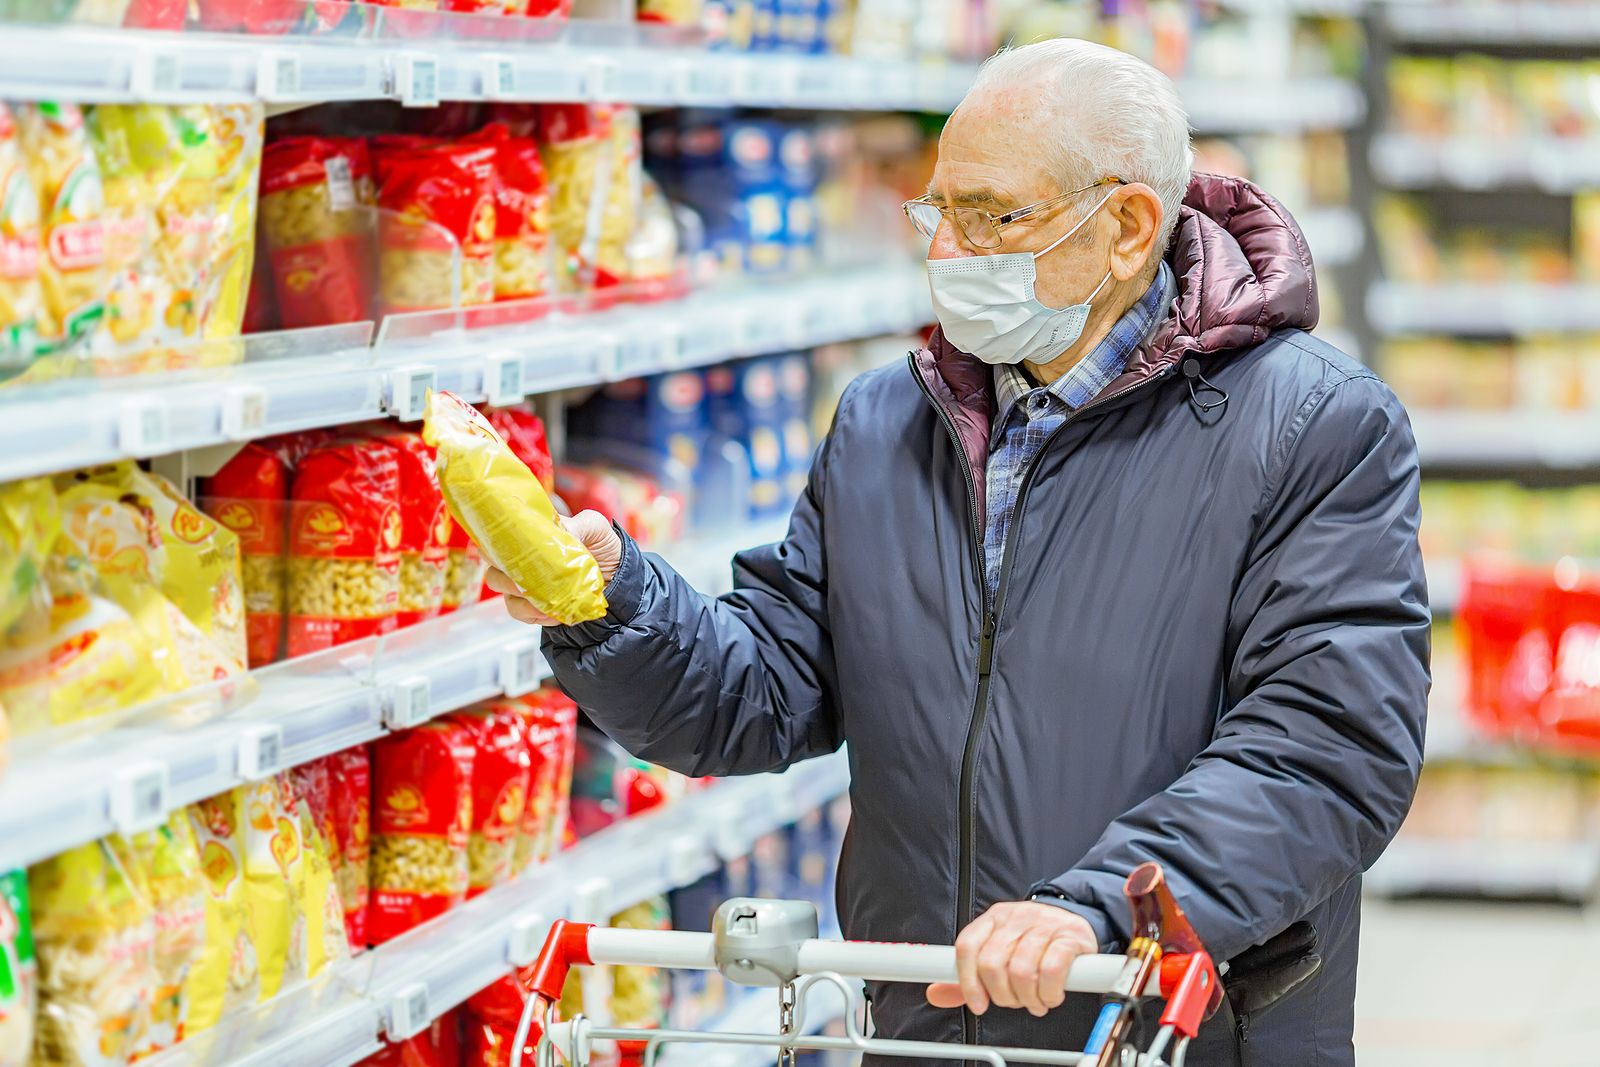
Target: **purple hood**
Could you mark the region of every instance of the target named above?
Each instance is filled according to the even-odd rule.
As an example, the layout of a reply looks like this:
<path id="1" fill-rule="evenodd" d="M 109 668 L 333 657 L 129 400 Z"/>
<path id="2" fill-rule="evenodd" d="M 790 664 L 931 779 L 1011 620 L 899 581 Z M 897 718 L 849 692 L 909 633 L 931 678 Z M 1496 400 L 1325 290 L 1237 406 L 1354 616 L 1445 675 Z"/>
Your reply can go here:
<path id="1" fill-rule="evenodd" d="M 1122 374 L 1102 391 L 1099 398 L 1123 392 L 1167 369 L 1189 354 L 1201 359 L 1260 343 L 1273 331 L 1286 328 L 1309 330 L 1317 324 L 1319 311 L 1314 265 L 1304 236 L 1288 211 L 1274 198 L 1245 179 L 1196 172 L 1192 179 L 1166 254 L 1177 284 L 1176 308 Z M 971 466 L 981 502 L 994 400 L 989 367 L 952 346 L 937 329 L 915 360 L 920 376 L 951 414 Z"/>

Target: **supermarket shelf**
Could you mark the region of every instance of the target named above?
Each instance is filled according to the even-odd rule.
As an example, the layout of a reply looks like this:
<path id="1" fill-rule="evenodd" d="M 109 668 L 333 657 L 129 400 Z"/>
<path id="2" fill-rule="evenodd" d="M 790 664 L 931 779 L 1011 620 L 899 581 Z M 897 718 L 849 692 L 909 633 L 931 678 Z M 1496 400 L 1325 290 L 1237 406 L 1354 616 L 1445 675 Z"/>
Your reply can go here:
<path id="1" fill-rule="evenodd" d="M 491 305 L 485 309 L 400 316 L 386 320 L 375 343 L 371 323 L 253 336 L 238 342 L 216 369 L 109 380 L 78 380 L 0 392 L 0 481 L 132 457 L 141 458 L 286 432 L 398 414 L 418 418 L 423 386 L 448 388 L 473 401 L 491 399 L 504 404 L 527 395 L 756 355 L 915 329 L 932 317 L 923 267 L 894 265 L 872 269 L 843 269 L 696 292 L 680 300 L 628 305 L 577 315 L 544 308 Z M 463 322 L 491 318 L 481 329 Z"/>
<path id="2" fill-rule="evenodd" d="M 1364 878 L 1367 890 L 1390 896 L 1423 895 L 1464 895 L 1494 898 L 1546 898 L 1586 904 L 1600 888 L 1600 841 L 1556 842 L 1497 840 L 1492 842 L 1431 840 L 1405 836 L 1398 837 Z"/>
<path id="3" fill-rule="evenodd" d="M 1366 106 L 1359 84 L 1344 79 L 1329 77 L 1282 81 L 1260 82 L 1247 79 L 1206 81 L 1187 80 L 1177 83 L 1192 125 L 1198 132 L 1269 133 L 1289 133 L 1321 129 L 1341 129 L 1355 125 L 1365 116 Z"/>
<path id="4" fill-rule="evenodd" d="M 502 693 L 530 690 L 549 673 L 538 651 L 538 632 L 511 620 L 496 600 L 380 637 L 253 671 L 247 676 L 195 690 L 84 724 L 80 733 L 63 730 L 16 739 L 13 765 L 0 779 L 0 870 L 23 866 L 114 831 L 151 825 L 171 810 L 242 783 L 381 736 L 389 725 L 405 726 Z M 732 552 L 783 536 L 778 524 L 765 524 L 710 538 L 663 546 L 662 553 L 699 587 L 715 593 L 728 585 Z"/>
<path id="5" fill-rule="evenodd" d="M 1412 2 L 1386 3 L 1383 13 L 1390 33 L 1399 40 L 1419 43 L 1489 45 L 1514 45 L 1541 44 L 1575 47 L 1600 43 L 1600 10 L 1589 4 L 1532 0 L 1492 3 L 1481 2 L 1467 3 Z"/>
<path id="6" fill-rule="evenodd" d="M 1538 188 L 1554 194 L 1566 194 L 1600 186 L 1600 139 L 1539 137 L 1488 138 L 1467 136 L 1431 138 L 1389 132 L 1375 137 L 1370 153 L 1371 167 L 1380 181 L 1392 186 L 1408 188 L 1450 187 L 1468 190 L 1482 190 L 1513 186 Z"/>
<path id="7" fill-rule="evenodd" d="M 1432 285 L 1385 282 L 1370 288 L 1367 297 L 1368 314 L 1379 333 L 1430 333 L 1463 336 L 1529 335 L 1600 330 L 1600 286 L 1510 283 L 1489 285 L 1457 284 Z"/>
<path id="8" fill-rule="evenodd" d="M 1462 594 L 1464 578 L 1461 563 L 1457 560 L 1425 560 L 1430 608 L 1435 617 L 1453 615 L 1459 608 Z"/>
<path id="9" fill-rule="evenodd" d="M 776 1047 L 719 1045 L 695 1045 L 684 1043 L 664 1046 L 660 1062 L 666 1067 L 770 1067 L 778 1061 Z M 754 990 L 740 996 L 734 1004 L 700 1028 L 704 1030 L 736 1033 L 777 1034 L 779 1027 L 779 1015 L 775 990 Z M 818 985 L 813 991 L 805 1010 L 804 1021 L 806 1034 L 819 1033 L 844 1017 L 847 1007 L 836 988 Z"/>
<path id="10" fill-rule="evenodd" d="M 1297 217 L 1315 261 L 1320 266 L 1338 266 L 1350 263 L 1359 257 L 1365 241 L 1365 233 L 1360 214 L 1349 208 L 1322 208 L 1309 210 Z"/>
<path id="11" fill-rule="evenodd" d="M 1534 468 L 1577 469 L 1600 465 L 1600 419 L 1588 413 L 1546 412 L 1485 412 L 1420 410 L 1410 412 L 1422 464 L 1434 467 Z"/>

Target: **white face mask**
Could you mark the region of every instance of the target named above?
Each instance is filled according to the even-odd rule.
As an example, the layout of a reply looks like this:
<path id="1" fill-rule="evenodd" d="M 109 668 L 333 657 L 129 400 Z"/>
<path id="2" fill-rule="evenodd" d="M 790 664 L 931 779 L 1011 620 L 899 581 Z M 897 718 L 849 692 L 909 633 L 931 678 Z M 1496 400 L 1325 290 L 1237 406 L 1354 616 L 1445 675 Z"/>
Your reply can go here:
<path id="1" fill-rule="evenodd" d="M 945 337 L 962 350 L 989 364 L 1014 364 L 1026 360 L 1037 363 L 1047 363 L 1079 339 L 1089 317 L 1092 301 L 1111 279 L 1111 271 L 1083 302 L 1058 310 L 1047 307 L 1035 297 L 1035 260 L 1054 250 L 1086 224 L 1113 193 L 1108 193 L 1079 223 L 1041 252 L 984 255 L 927 261 L 927 267 L 934 308 Z"/>

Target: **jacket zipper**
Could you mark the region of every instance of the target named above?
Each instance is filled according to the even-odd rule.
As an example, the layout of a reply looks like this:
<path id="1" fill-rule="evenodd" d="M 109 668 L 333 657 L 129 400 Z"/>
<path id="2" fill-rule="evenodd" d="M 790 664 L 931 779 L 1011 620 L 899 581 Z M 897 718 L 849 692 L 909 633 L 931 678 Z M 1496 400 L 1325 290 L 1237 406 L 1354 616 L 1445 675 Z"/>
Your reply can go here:
<path id="1" fill-rule="evenodd" d="M 1002 548 L 1001 564 L 993 604 L 989 598 L 974 478 L 952 418 L 917 372 L 914 353 L 907 358 L 914 379 L 943 422 L 956 453 L 967 486 L 972 541 L 984 611 L 978 651 L 978 685 L 964 746 L 958 796 L 958 929 L 973 920 L 976 803 L 974 779 L 979 748 L 987 712 L 988 694 L 999 614 L 1006 593 L 1015 540 L 1035 471 L 1052 442 L 1080 415 L 1105 406 L 1170 376 L 1171 366 L 1112 395 L 1094 400 L 1073 412 L 1044 441 L 1028 467 L 1019 486 L 1011 524 Z M 963 1009 L 963 1039 L 969 1044 L 977 1043 L 977 1019 L 969 1010 Z"/>

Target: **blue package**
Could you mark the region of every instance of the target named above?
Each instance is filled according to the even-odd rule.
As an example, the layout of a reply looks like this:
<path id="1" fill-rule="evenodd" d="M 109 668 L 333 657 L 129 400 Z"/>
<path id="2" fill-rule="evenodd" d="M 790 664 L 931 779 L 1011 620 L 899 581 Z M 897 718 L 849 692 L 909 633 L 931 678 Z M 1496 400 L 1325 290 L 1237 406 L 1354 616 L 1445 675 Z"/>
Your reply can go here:
<path id="1" fill-rule="evenodd" d="M 789 126 L 780 133 L 778 155 L 781 177 L 785 192 L 785 240 L 788 250 L 789 269 L 806 270 L 814 264 L 818 237 L 816 190 L 819 178 L 816 157 L 817 153 L 815 133 L 807 127 Z"/>
<path id="2" fill-rule="evenodd" d="M 782 127 L 774 121 L 741 119 L 728 122 L 724 131 L 725 154 L 731 170 L 734 194 L 734 213 L 743 230 L 746 268 L 754 272 L 772 272 L 787 267 L 786 194 L 779 154 Z"/>
<path id="3" fill-rule="evenodd" d="M 815 444 L 810 423 L 811 397 L 811 367 L 809 355 L 802 353 L 791 353 L 777 358 L 777 373 L 783 454 L 782 465 L 782 479 L 787 499 L 794 500 L 804 491 L 809 475 Z"/>
<path id="4" fill-rule="evenodd" d="M 726 155 L 725 112 L 687 111 L 682 114 L 676 142 L 679 182 L 674 197 L 698 212 L 704 224 L 706 242 L 726 272 L 737 272 L 743 269 L 746 225 L 738 210 L 736 183 Z"/>
<path id="5" fill-rule="evenodd" d="M 810 54 L 816 51 L 816 42 L 821 36 L 821 16 L 819 0 L 778 0 L 778 47 L 780 51 L 799 54 Z"/>
<path id="6" fill-rule="evenodd" d="M 754 52 L 775 52 L 779 46 L 779 0 L 751 0 L 752 22 L 750 39 L 748 50 Z"/>
<path id="7" fill-rule="evenodd" d="M 698 466 L 709 428 L 702 376 L 698 372 L 684 371 L 612 383 L 569 414 L 569 427 L 574 436 L 620 441 L 676 461 L 692 473 Z"/>
<path id="8" fill-rule="evenodd" d="M 784 483 L 783 419 L 779 398 L 777 360 L 772 357 L 758 357 L 713 370 L 707 376 L 707 404 L 711 428 L 744 447 L 750 458 L 750 517 L 754 519 L 775 518 L 786 512 L 790 502 Z"/>

